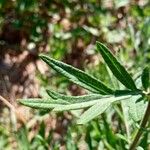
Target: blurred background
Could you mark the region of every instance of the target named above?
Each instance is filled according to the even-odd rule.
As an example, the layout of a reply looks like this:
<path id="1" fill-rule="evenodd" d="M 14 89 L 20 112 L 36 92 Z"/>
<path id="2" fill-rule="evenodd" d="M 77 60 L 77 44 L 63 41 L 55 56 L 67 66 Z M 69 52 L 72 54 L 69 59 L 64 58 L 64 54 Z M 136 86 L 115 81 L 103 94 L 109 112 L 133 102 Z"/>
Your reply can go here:
<path id="1" fill-rule="evenodd" d="M 34 110 L 18 104 L 17 99 L 20 98 L 43 97 L 45 94 L 45 88 L 49 88 L 68 95 L 84 95 L 86 91 L 71 83 L 51 69 L 43 62 L 38 58 L 38 54 L 43 53 L 49 56 L 67 63 L 87 72 L 104 81 L 111 87 L 111 83 L 107 77 L 107 73 L 105 65 L 99 54 L 95 50 L 95 42 L 99 41 L 107 45 L 112 51 L 133 75 L 139 74 L 142 68 L 150 62 L 150 2 L 146 0 L 56 0 L 0 0 L 0 95 L 7 99 L 12 106 L 15 107 L 15 112 L 0 101 L 0 150 L 51 150 L 62 150 L 69 149 L 67 150 L 110 149 L 116 149 L 120 146 L 125 150 L 125 141 L 116 137 L 113 133 L 121 133 L 124 131 L 118 130 L 118 125 L 124 129 L 123 124 L 117 116 L 115 111 L 111 111 L 107 116 L 107 112 L 100 117 L 101 119 L 96 119 L 92 121 L 84 126 L 79 126 L 75 124 L 75 118 L 78 114 L 77 111 L 58 113 L 48 112 L 41 110 Z"/>

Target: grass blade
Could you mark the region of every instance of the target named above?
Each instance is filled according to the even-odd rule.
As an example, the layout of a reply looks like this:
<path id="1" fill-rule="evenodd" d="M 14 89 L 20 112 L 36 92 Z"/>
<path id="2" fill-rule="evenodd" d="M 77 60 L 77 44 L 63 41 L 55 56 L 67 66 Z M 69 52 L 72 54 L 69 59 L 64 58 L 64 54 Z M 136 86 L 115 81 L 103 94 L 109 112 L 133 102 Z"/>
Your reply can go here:
<path id="1" fill-rule="evenodd" d="M 125 86 L 129 89 L 134 90 L 136 90 L 137 89 L 133 80 L 129 74 L 125 69 L 118 61 L 113 55 L 108 48 L 101 43 L 99 42 L 97 42 L 97 48 L 98 50 L 101 54 L 106 63 L 116 78 Z"/>
<path id="2" fill-rule="evenodd" d="M 64 63 L 51 58 L 42 54 L 41 53 L 40 58 L 45 62 L 52 68 L 56 71 L 60 73 L 76 84 L 77 84 L 86 89 L 95 93 L 99 93 L 104 95 L 109 94 L 113 94 L 113 90 L 109 88 L 100 81 L 84 72 L 67 64 Z"/>

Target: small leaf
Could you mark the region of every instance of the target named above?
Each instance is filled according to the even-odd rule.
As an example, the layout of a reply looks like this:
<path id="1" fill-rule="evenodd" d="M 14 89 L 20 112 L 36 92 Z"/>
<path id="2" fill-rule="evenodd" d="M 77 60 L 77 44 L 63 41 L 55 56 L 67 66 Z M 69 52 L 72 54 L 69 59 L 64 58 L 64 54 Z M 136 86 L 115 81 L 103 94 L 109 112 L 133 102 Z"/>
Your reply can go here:
<path id="1" fill-rule="evenodd" d="M 97 42 L 97 48 L 98 50 L 101 54 L 106 63 L 116 78 L 125 86 L 129 89 L 134 90 L 136 90 L 137 89 L 133 80 L 129 74 L 125 69 L 118 61 L 113 55 L 108 48 L 101 43 L 99 42 Z"/>
<path id="2" fill-rule="evenodd" d="M 49 96 L 53 99 L 59 99 L 61 97 L 62 99 L 62 94 L 56 92 L 52 90 L 48 90 L 48 88 L 46 91 Z"/>
<path id="3" fill-rule="evenodd" d="M 57 106 L 52 110 L 57 111 L 62 111 L 71 110 L 80 109 L 84 108 L 89 107 L 97 103 L 99 101 L 97 100 L 92 100 L 94 101 L 83 102 L 71 104 L 65 105 L 61 105 Z"/>
<path id="4" fill-rule="evenodd" d="M 104 96 L 98 99 L 94 100 L 93 100 L 82 102 L 70 104 L 58 106 L 57 105 L 54 109 L 54 111 L 60 111 L 69 110 L 80 109 L 84 108 L 89 107 L 99 102 L 100 101 L 101 103 L 110 102 L 111 102 L 124 99 L 131 97 L 131 95 L 126 95 L 128 96 L 118 96 L 120 97 L 110 96 L 108 97 Z"/>
<path id="5" fill-rule="evenodd" d="M 106 96 L 103 96 L 99 94 L 91 94 L 79 96 L 69 96 L 58 93 L 52 90 L 46 90 L 49 96 L 54 99 L 63 99 L 65 101 L 72 103 L 87 102 L 88 101 L 100 99 L 106 97 L 104 98 L 110 97 L 110 95 Z"/>
<path id="6" fill-rule="evenodd" d="M 45 109 L 51 109 L 57 106 L 60 106 L 62 104 L 68 104 L 66 101 L 62 100 L 56 100 L 44 99 L 36 98 L 32 98 L 30 99 L 20 99 L 19 102 L 24 105 L 27 106 L 34 108 Z"/>
<path id="7" fill-rule="evenodd" d="M 84 124 L 88 122 L 104 112 L 110 105 L 112 103 L 108 102 L 104 102 L 106 103 L 100 102 L 97 103 L 91 107 L 81 115 L 80 119 L 76 122 L 79 124 Z"/>
<path id="8" fill-rule="evenodd" d="M 81 115 L 80 119 L 76 122 L 79 124 L 84 124 L 88 122 L 99 115 L 103 113 L 111 104 L 112 103 L 116 101 L 127 99 L 131 97 L 131 95 L 127 95 L 129 96 L 125 96 L 113 97 L 115 96 L 108 98 L 106 98 L 102 100 L 102 99 L 97 102 L 96 104 L 91 107 Z"/>
<path id="9" fill-rule="evenodd" d="M 113 90 L 112 90 L 105 85 L 99 80 L 98 80 L 92 76 L 91 76 L 84 72 L 67 64 L 64 63 L 51 58 L 42 54 L 41 53 L 40 58 L 45 62 L 51 67 L 55 70 L 63 75 L 68 78 L 68 79 L 76 84 L 77 84 L 86 89 L 95 93 L 99 93 L 104 95 L 109 94 L 113 94 Z"/>
<path id="10" fill-rule="evenodd" d="M 141 78 L 142 80 L 142 84 L 144 89 L 147 90 L 150 85 L 150 71 L 148 67 L 145 67 L 142 74 Z"/>

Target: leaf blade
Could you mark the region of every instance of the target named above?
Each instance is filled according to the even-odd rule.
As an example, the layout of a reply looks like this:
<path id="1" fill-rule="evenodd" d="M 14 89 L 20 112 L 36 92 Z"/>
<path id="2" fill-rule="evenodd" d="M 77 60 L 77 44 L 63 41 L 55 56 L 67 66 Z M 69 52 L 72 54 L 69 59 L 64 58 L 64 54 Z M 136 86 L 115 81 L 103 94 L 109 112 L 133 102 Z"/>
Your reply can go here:
<path id="1" fill-rule="evenodd" d="M 110 51 L 106 46 L 99 42 L 96 42 L 97 48 L 98 50 L 101 54 L 106 63 L 114 75 L 123 85 L 129 89 L 133 90 L 137 90 L 136 86 L 133 80 L 129 74 L 126 70 L 113 55 Z"/>
<path id="2" fill-rule="evenodd" d="M 116 101 L 122 99 L 128 98 L 132 95 L 126 95 L 128 96 L 124 96 L 114 97 L 116 96 L 105 97 L 105 96 L 101 98 L 94 100 L 83 102 L 75 103 L 66 105 L 62 105 L 55 108 L 54 107 L 54 111 L 63 111 L 67 110 L 80 109 L 89 107 L 96 104 L 96 103 L 100 102 L 102 103 Z"/>
<path id="3" fill-rule="evenodd" d="M 150 85 L 150 71 L 148 67 L 145 67 L 142 74 L 141 78 L 143 87 L 146 91 Z"/>
<path id="4" fill-rule="evenodd" d="M 113 94 L 114 92 L 113 90 L 109 88 L 103 83 L 99 80 L 98 80 L 92 76 L 91 76 L 84 72 L 80 70 L 69 65 L 59 61 L 51 58 L 42 54 L 41 53 L 39 57 L 45 62 L 52 68 L 59 73 L 66 77 L 71 81 L 86 89 L 95 93 L 99 93 L 104 95 L 109 94 Z"/>
<path id="5" fill-rule="evenodd" d="M 62 94 L 56 92 L 52 90 L 46 90 L 49 96 L 52 98 L 57 100 L 58 99 L 63 99 L 65 101 L 72 103 L 87 102 L 87 101 L 96 100 L 105 97 L 103 96 L 99 94 L 91 94 L 79 96 L 69 96 Z M 111 96 L 109 95 L 107 96 L 105 96 L 106 98 Z"/>
<path id="6" fill-rule="evenodd" d="M 84 124 L 88 122 L 94 118 L 101 114 L 109 107 L 111 103 L 107 102 L 109 103 L 103 103 L 103 104 L 102 106 L 101 102 L 100 102 L 96 104 L 91 107 L 81 115 L 80 119 L 77 121 L 77 124 Z M 100 106 L 102 109 L 99 109 Z"/>
<path id="7" fill-rule="evenodd" d="M 83 102 L 71 104 L 65 105 L 57 106 L 52 110 L 57 111 L 66 111 L 71 110 L 80 109 L 84 108 L 89 107 L 97 103 L 99 101 L 97 100 L 92 100 L 94 101 Z"/>
<path id="8" fill-rule="evenodd" d="M 88 122 L 99 115 L 103 113 L 111 104 L 112 103 L 116 101 L 127 99 L 128 98 L 132 96 L 130 95 L 126 96 L 124 96 L 114 97 L 114 96 L 104 100 L 99 101 L 94 105 L 91 107 L 86 111 L 82 114 L 77 122 L 79 124 L 84 124 Z"/>
<path id="9" fill-rule="evenodd" d="M 49 109 L 53 108 L 57 106 L 59 106 L 63 104 L 67 104 L 67 102 L 62 100 L 55 100 L 45 99 L 35 98 L 31 98 L 29 99 L 19 99 L 19 102 L 23 105 L 34 108 L 41 109 Z"/>

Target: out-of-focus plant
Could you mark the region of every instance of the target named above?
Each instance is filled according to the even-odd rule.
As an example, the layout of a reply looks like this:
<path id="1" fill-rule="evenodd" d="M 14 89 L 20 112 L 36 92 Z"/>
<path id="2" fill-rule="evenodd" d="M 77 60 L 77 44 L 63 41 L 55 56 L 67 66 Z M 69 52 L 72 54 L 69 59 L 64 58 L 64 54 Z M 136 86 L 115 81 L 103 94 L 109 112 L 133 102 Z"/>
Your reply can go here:
<path id="1" fill-rule="evenodd" d="M 58 111 L 75 110 L 89 108 L 83 112 L 79 117 L 77 121 L 78 124 L 85 124 L 94 118 L 101 114 L 113 104 L 120 101 L 122 104 L 122 108 L 126 119 L 128 114 L 130 115 L 134 121 L 140 120 L 139 116 L 143 117 L 139 128 L 135 136 L 132 137 L 134 141 L 130 141 L 131 131 L 126 124 L 128 137 L 127 140 L 131 150 L 135 149 L 141 137 L 143 130 L 146 126 L 149 120 L 150 112 L 150 91 L 149 87 L 150 83 L 149 78 L 149 70 L 147 66 L 142 72 L 141 78 L 142 88 L 137 84 L 133 80 L 130 75 L 118 60 L 114 56 L 107 47 L 97 41 L 97 49 L 100 53 L 108 67 L 110 69 L 109 72 L 113 74 L 121 85 L 119 89 L 113 89 L 104 84 L 103 82 L 96 78 L 88 74 L 69 65 L 54 59 L 42 54 L 41 53 L 40 58 L 56 71 L 66 77 L 72 82 L 90 91 L 90 93 L 86 95 L 80 96 L 68 96 L 60 94 L 51 90 L 46 90 L 50 98 L 36 99 L 24 99 L 20 100 L 20 103 L 27 106 L 35 108 L 51 110 L 58 112 Z M 129 114 L 126 113 L 125 112 L 129 106 Z M 140 105 L 140 110 L 137 110 L 139 103 Z M 128 124 L 128 120 L 126 123 Z M 124 87 L 121 86 L 124 85 Z M 145 112 L 145 114 L 142 113 Z M 115 84 L 116 80 L 114 83 Z"/>

